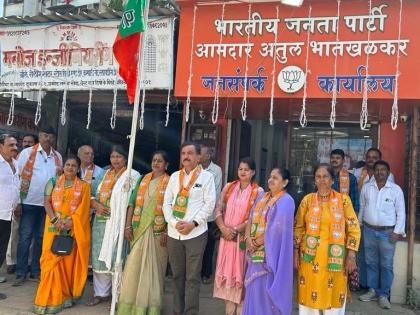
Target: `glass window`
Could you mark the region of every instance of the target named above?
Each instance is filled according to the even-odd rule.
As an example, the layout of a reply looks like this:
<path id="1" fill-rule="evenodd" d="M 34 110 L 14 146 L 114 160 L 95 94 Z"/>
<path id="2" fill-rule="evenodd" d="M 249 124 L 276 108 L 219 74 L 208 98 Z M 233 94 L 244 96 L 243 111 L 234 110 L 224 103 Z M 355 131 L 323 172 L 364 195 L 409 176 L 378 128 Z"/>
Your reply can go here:
<path id="1" fill-rule="evenodd" d="M 329 163 L 329 156 L 332 149 L 342 149 L 346 155 L 345 167 L 351 171 L 356 168 L 360 162 L 364 160 L 364 155 L 367 149 L 377 145 L 377 126 L 373 125 L 367 130 L 361 130 L 359 124 L 336 124 L 336 129 L 331 129 L 330 124 L 321 123 L 302 128 L 297 124 L 293 125 L 291 132 L 290 145 L 290 153 L 288 165 L 292 175 L 294 184 L 294 194 L 299 201 L 306 194 L 315 190 L 313 175 L 313 171 L 315 166 L 320 163 Z"/>

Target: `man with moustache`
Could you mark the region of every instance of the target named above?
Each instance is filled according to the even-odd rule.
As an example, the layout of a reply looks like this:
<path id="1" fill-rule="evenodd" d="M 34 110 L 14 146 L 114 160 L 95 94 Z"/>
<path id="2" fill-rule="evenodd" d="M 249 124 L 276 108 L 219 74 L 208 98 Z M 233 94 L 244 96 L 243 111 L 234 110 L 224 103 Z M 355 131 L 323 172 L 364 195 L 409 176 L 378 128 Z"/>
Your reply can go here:
<path id="1" fill-rule="evenodd" d="M 34 145 L 38 142 L 38 140 L 36 136 L 31 134 L 28 134 L 24 136 L 22 142 L 22 149 L 25 149 L 30 147 Z"/>
<path id="2" fill-rule="evenodd" d="M 331 151 L 330 156 L 330 164 L 334 171 L 334 182 L 332 186 L 333 189 L 341 193 L 347 194 L 350 198 L 352 202 L 354 210 L 358 213 L 359 209 L 359 197 L 357 185 L 357 180 L 355 176 L 344 169 L 345 155 L 344 151 L 340 149 L 336 149 Z"/>
<path id="3" fill-rule="evenodd" d="M 374 166 L 375 162 L 381 159 L 382 159 L 382 152 L 377 148 L 372 147 L 366 151 L 365 158 L 365 166 L 357 169 L 355 170 L 354 174 L 358 182 L 358 187 L 359 193 L 362 189 L 364 184 L 365 184 L 372 180 L 374 176 Z M 389 176 L 389 180 L 394 183 L 394 177 L 392 173 L 390 173 Z"/>
<path id="4" fill-rule="evenodd" d="M 55 133 L 53 129 L 49 127 L 45 127 L 40 130 L 39 135 L 39 143 L 22 151 L 18 160 L 18 165 L 21 176 L 20 185 L 20 196 L 22 207 L 22 211 L 19 230 L 19 237 L 17 251 L 16 281 L 12 286 L 20 286 L 25 282 L 28 269 L 28 261 L 29 249 L 33 238 L 34 239 L 33 246 L 32 262 L 30 268 L 30 277 L 34 279 L 38 279 L 40 275 L 40 267 L 39 262 L 41 254 L 45 215 L 44 202 L 44 191 L 47 181 L 52 177 L 61 174 L 62 170 L 62 157 L 52 146 L 55 139 Z"/>
<path id="5" fill-rule="evenodd" d="M 174 290 L 174 315 L 199 315 L 199 309 L 200 275 L 204 250 L 207 242 L 207 221 L 213 212 L 216 200 L 216 195 L 213 174 L 203 169 L 199 163 L 200 159 L 200 146 L 191 142 L 185 142 L 181 147 L 181 153 L 182 169 L 174 173 L 170 178 L 165 194 L 163 208 L 165 219 L 168 223 L 168 239 L 167 244 L 169 259 L 173 274 Z"/>
<path id="6" fill-rule="evenodd" d="M 8 246 L 6 258 L 7 268 L 7 274 L 13 274 L 16 270 L 16 263 L 17 257 L 16 257 L 18 238 L 20 219 L 20 210 L 18 214 L 12 216 L 12 222 L 11 229 L 10 238 Z M 38 142 L 37 136 L 30 134 L 25 134 L 22 140 L 22 149 L 25 149 L 34 145 Z M 16 150 L 14 158 L 18 158 L 19 154 Z"/>
<path id="7" fill-rule="evenodd" d="M 366 302 L 378 299 L 380 307 L 384 309 L 390 309 L 391 305 L 389 301 L 390 290 L 393 282 L 393 265 L 396 243 L 401 237 L 405 237 L 405 205 L 403 192 L 399 186 L 391 182 L 389 178 L 390 170 L 389 164 L 386 161 L 380 160 L 374 164 L 374 179 L 365 184 L 362 189 L 360 199 L 359 223 L 363 225 L 364 244 L 365 250 L 370 255 L 366 255 L 367 275 L 367 284 L 370 290 L 365 294 L 360 296 L 359 299 Z"/>
<path id="8" fill-rule="evenodd" d="M 18 167 L 17 161 L 13 158 L 17 152 L 17 141 L 13 136 L 6 134 L 2 134 L 0 137 L 0 211 L 0 265 L 2 265 L 5 259 L 8 244 L 10 236 L 12 214 L 19 207 L 19 183 L 20 185 Z M 0 293 L 0 300 L 6 298 L 5 294 Z M 7 280 L 4 277 L 0 277 L 0 282 L 4 282 Z"/>

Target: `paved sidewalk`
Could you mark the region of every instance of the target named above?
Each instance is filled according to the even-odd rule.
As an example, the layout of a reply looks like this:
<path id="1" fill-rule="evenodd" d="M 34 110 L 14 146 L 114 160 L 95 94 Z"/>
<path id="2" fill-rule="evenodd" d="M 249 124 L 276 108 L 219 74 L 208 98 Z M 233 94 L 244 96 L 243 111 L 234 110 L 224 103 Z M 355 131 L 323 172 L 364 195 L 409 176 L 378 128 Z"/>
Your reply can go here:
<path id="1" fill-rule="evenodd" d="M 22 287 L 11 287 L 15 277 L 1 273 L 0 275 L 8 277 L 8 282 L 0 285 L 0 292 L 7 294 L 8 298 L 0 302 L 0 315 L 23 315 L 32 314 L 31 309 L 36 288 L 37 282 L 28 280 Z M 346 315 L 416 315 L 413 311 L 404 306 L 393 304 L 391 310 L 387 311 L 383 310 L 378 307 L 377 302 L 359 302 L 358 295 L 354 294 L 353 301 L 348 303 Z M 82 301 L 72 308 L 64 310 L 61 314 L 70 315 L 105 315 L 109 313 L 109 304 L 103 303 L 93 307 L 88 307 L 83 304 L 91 294 L 93 289 L 92 282 L 88 282 Z M 224 303 L 217 299 L 212 298 L 212 285 L 202 285 L 201 289 L 200 308 L 200 315 L 224 315 Z M 172 286 L 170 280 L 166 280 L 165 305 L 163 315 L 172 315 Z M 293 314 L 298 314 L 296 307 Z M 257 315 L 266 315 L 264 314 L 254 314 Z"/>

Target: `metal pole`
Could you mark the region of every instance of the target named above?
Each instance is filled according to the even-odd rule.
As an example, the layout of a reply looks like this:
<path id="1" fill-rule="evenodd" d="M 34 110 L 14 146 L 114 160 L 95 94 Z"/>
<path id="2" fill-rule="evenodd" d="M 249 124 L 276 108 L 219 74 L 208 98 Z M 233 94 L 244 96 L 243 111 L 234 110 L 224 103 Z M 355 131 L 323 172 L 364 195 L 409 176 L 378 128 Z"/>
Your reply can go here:
<path id="1" fill-rule="evenodd" d="M 138 71 L 137 84 L 135 96 L 132 120 L 131 133 L 129 136 L 130 140 L 127 167 L 127 171 L 128 177 L 123 189 L 124 189 L 123 193 L 125 194 L 123 211 L 121 217 L 121 221 L 118 242 L 116 258 L 114 269 L 112 302 L 111 306 L 110 315 L 115 315 L 115 308 L 117 300 L 117 295 L 119 291 L 120 282 L 120 278 L 122 274 L 122 262 L 121 255 L 123 246 L 126 215 L 126 211 L 128 204 L 129 193 L 131 189 L 130 181 L 133 161 L 136 137 L 139 109 L 141 85 L 143 80 L 142 75 L 144 73 L 141 69 L 142 61 L 144 57 L 144 48 L 145 39 L 148 27 L 148 19 L 150 0 L 146 0 L 144 14 L 145 26 L 145 30 L 141 37 L 141 43 L 139 47 L 139 56 L 137 66 Z"/>
<path id="2" fill-rule="evenodd" d="M 416 220 L 416 212 L 417 204 L 416 200 L 417 184 L 417 156 L 419 117 L 419 109 L 416 105 L 413 112 L 413 116 L 411 126 L 410 162 L 409 173 L 409 192 L 408 203 L 409 201 L 408 210 L 408 225 L 407 223 L 408 231 L 408 243 L 407 266 L 407 287 L 412 289 L 413 279 L 413 273 L 414 251 L 415 234 Z"/>

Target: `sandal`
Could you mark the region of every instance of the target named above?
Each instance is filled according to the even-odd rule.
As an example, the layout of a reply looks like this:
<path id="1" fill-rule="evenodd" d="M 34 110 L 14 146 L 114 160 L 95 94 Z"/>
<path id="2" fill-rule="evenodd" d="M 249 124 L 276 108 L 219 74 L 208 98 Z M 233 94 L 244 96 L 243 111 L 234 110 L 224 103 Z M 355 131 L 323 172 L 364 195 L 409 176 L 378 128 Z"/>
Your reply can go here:
<path id="1" fill-rule="evenodd" d="M 95 296 L 92 299 L 85 303 L 86 306 L 94 306 L 99 304 L 103 302 L 109 301 L 110 300 L 110 296 L 105 297 Z"/>

